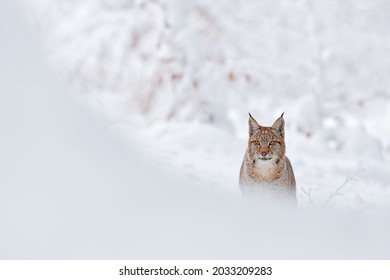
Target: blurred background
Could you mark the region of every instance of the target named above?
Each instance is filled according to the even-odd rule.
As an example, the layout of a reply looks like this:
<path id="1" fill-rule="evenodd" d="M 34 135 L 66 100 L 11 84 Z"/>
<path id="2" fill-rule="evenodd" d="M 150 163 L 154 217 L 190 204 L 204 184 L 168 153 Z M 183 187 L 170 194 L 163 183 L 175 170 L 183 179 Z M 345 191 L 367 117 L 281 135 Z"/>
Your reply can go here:
<path id="1" fill-rule="evenodd" d="M 145 149 L 152 152 L 152 157 L 174 172 L 233 191 L 237 188 L 238 172 L 244 152 L 247 133 L 247 113 L 251 112 L 261 125 L 270 125 L 284 111 L 287 135 L 287 154 L 293 162 L 299 186 L 314 196 L 333 192 L 349 177 L 355 178 L 345 188 L 349 196 L 341 205 L 378 203 L 377 199 L 390 200 L 390 168 L 388 159 L 390 154 L 390 126 L 386 125 L 390 117 L 390 31 L 390 3 L 386 1 L 312 1 L 216 1 L 145 0 L 123 1 L 102 0 L 86 1 L 54 1 L 36 0 L 29 3 L 28 7 L 32 21 L 39 30 L 46 48 L 46 52 L 57 72 L 90 103 L 108 116 L 113 127 L 119 125 L 126 134 L 127 126 L 139 126 L 147 145 Z M 307 196 L 299 191 L 302 204 L 308 203 Z"/>
<path id="2" fill-rule="evenodd" d="M 5 230 L 0 234 L 6 242 L 1 243 L 4 255 L 10 257 L 99 258 L 230 258 L 380 258 L 388 256 L 388 225 L 379 218 L 380 231 L 372 232 L 347 218 L 315 228 L 320 223 L 334 218 L 315 218 L 313 225 L 299 219 L 296 232 L 275 247 L 268 241 L 280 232 L 291 230 L 291 216 L 276 216 L 275 230 L 251 224 L 253 212 L 244 220 L 240 214 L 238 180 L 239 170 L 247 143 L 248 111 L 264 126 L 269 126 L 285 111 L 287 156 L 291 159 L 297 182 L 297 196 L 300 209 L 320 209 L 324 207 L 355 211 L 369 215 L 388 210 L 390 203 L 390 63 L 390 2 L 362 0 L 233 1 L 179 0 L 35 0 L 18 2 L 18 6 L 3 1 L 1 14 L 2 60 L 0 83 L 1 97 L 0 107 L 3 142 L 1 149 L 2 219 Z M 240 228 L 234 228 L 217 243 L 211 238 L 227 234 L 224 226 L 214 227 L 213 217 L 223 224 L 240 221 Z M 245 239 L 245 247 L 226 248 L 223 243 Z M 360 231 L 355 244 L 348 239 L 357 227 Z M 262 229 L 264 239 L 246 234 Z M 333 229 L 330 240 L 322 228 Z M 106 239 L 116 239 L 113 251 Z M 194 226 L 199 214 L 204 222 Z M 193 238 L 197 234 L 202 237 L 197 244 Z M 296 244 L 288 250 L 292 238 Z M 169 242 L 180 244 L 172 247 Z M 160 232 L 156 240 L 154 232 Z"/>

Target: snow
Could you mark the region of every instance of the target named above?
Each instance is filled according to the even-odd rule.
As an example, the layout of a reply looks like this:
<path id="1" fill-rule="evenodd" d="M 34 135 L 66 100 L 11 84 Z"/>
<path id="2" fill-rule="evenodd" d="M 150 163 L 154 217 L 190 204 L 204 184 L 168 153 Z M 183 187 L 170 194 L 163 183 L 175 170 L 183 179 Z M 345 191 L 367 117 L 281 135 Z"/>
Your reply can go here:
<path id="1" fill-rule="evenodd" d="M 136 258 L 140 259 L 177 258 L 267 258 L 271 259 L 306 258 L 388 258 L 390 241 L 388 218 L 390 197 L 390 129 L 387 123 L 390 117 L 389 55 L 389 11 L 387 2 L 358 1 L 351 3 L 336 1 L 229 1 L 210 3 L 204 0 L 190 1 L 57 1 L 35 0 L 24 4 L 40 34 L 32 32 L 12 3 L 2 4 L 1 19 L 9 24 L 0 26 L 1 35 L 5 43 L 0 46 L 3 64 L 0 68 L 0 122 L 2 141 L 0 148 L 0 220 L 4 229 L 0 233 L 0 258 Z M 248 111 L 263 125 L 269 126 L 284 112 L 287 154 L 292 163 L 297 183 L 298 211 L 292 211 L 276 202 L 260 201 L 258 206 L 242 203 L 238 183 L 238 177 L 248 138 Z M 50 62 L 61 82 L 47 69 L 36 38 L 41 38 Z"/>

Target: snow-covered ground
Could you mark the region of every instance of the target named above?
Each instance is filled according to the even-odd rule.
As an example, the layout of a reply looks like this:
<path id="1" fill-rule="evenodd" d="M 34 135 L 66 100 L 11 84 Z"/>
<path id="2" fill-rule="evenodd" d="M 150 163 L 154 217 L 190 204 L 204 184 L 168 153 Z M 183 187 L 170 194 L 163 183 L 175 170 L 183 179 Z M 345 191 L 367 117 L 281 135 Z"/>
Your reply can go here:
<path id="1" fill-rule="evenodd" d="M 333 140 L 334 131 L 330 130 L 309 139 L 297 133 L 295 137 L 289 135 L 287 144 L 288 154 L 292 162 L 297 182 L 297 196 L 301 208 L 321 207 L 325 206 L 345 209 L 370 210 L 381 208 L 388 208 L 390 203 L 390 192 L 389 181 L 390 167 L 388 159 L 383 159 L 383 155 L 377 147 L 378 143 L 377 139 L 371 139 L 362 131 L 351 129 L 351 132 L 339 132 L 344 145 L 356 143 L 357 147 L 346 157 L 346 152 L 339 152 L 328 146 L 334 143 L 324 138 L 328 137 Z M 246 145 L 246 139 L 242 139 L 210 125 L 197 123 L 188 124 L 184 123 L 161 123 L 152 125 L 149 129 L 139 128 L 137 134 L 140 139 L 138 149 L 142 149 L 146 158 L 152 162 L 159 168 L 171 175 L 184 178 L 220 192 L 226 192 L 233 196 L 240 196 L 238 185 L 238 175 Z M 131 140 L 134 131 L 128 127 L 119 125 L 114 129 L 121 134 L 127 134 Z"/>
<path id="2" fill-rule="evenodd" d="M 0 258 L 311 258 L 388 258 L 390 245 L 388 217 L 390 202 L 390 94 L 388 53 L 390 46 L 388 2 L 356 1 L 352 3 L 341 1 L 225 1 L 211 4 L 207 1 L 55 1 L 35 0 L 25 5 L 40 36 L 31 36 L 12 4 L 4 4 L 1 17 L 8 25 L 0 25 L 1 36 L 7 43 L 0 46 L 3 64 L 0 69 L 2 143 L 1 147 L 0 216 L 3 228 L 0 232 Z M 269 125 L 285 111 L 287 152 L 295 173 L 300 211 L 285 211 L 281 205 L 265 203 L 255 206 L 242 204 L 238 187 L 239 168 L 246 148 L 248 110 L 262 125 Z M 41 37 L 50 61 L 63 80 L 69 80 L 71 88 L 56 82 L 43 64 L 34 42 Z"/>

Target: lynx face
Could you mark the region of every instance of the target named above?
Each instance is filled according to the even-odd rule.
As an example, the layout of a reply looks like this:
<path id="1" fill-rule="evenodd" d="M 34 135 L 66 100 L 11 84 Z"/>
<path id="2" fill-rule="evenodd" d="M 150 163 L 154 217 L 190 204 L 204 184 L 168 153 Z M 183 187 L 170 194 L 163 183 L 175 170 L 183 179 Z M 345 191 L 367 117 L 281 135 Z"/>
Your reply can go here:
<path id="1" fill-rule="evenodd" d="M 284 121 L 282 117 L 278 118 L 272 126 L 273 127 L 263 127 L 258 124 L 254 118 L 250 114 L 249 125 L 249 130 L 248 153 L 249 157 L 252 162 L 257 165 L 262 165 L 268 163 L 278 163 L 285 153 L 284 130 Z"/>

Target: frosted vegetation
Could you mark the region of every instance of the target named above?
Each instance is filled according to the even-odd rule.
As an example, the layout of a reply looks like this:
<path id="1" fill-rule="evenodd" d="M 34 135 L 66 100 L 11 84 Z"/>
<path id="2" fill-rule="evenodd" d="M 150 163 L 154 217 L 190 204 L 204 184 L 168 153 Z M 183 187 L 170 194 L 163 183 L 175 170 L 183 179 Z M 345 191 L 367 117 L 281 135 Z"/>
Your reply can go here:
<path id="1" fill-rule="evenodd" d="M 237 192 L 237 177 L 246 143 L 248 110 L 264 125 L 269 125 L 284 111 L 286 121 L 287 153 L 292 160 L 298 183 L 298 198 L 302 207 L 318 206 L 327 202 L 330 195 L 335 198 L 328 202 L 338 207 L 363 209 L 386 205 L 390 199 L 390 168 L 389 164 L 390 144 L 390 126 L 386 124 L 390 117 L 390 62 L 389 3 L 385 1 L 235 1 L 231 0 L 212 3 L 206 0 L 188 1 L 38 1 L 33 5 L 34 17 L 44 36 L 49 54 L 73 85 L 97 107 L 107 112 L 114 126 L 131 135 L 129 126 L 139 126 L 142 130 L 139 135 L 154 161 L 175 174 L 222 189 Z"/>
<path id="2" fill-rule="evenodd" d="M 1 36 L 7 44 L 0 44 L 0 52 L 3 56 L 0 79 L 0 121 L 4 138 L 1 143 L 0 216 L 3 228 L 0 232 L 1 258 L 247 258 L 388 258 L 389 239 L 388 212 L 390 197 L 390 80 L 387 75 L 390 71 L 390 3 L 386 1 L 308 1 L 182 1 L 36 0 L 26 2 L 25 8 L 39 33 L 31 36 L 12 4 L 3 4 L 0 14 L 6 24 L 0 25 Z M 239 169 L 246 148 L 248 111 L 263 125 L 268 126 L 285 111 L 287 152 L 296 176 L 298 201 L 301 211 L 285 213 L 273 204 L 256 211 L 241 204 L 238 182 Z M 63 80 L 73 87 L 70 94 L 49 74 L 33 41 L 41 37 L 51 65 Z M 96 108 L 97 116 L 68 95 L 80 97 Z M 333 208 L 354 210 L 335 213 Z"/>

